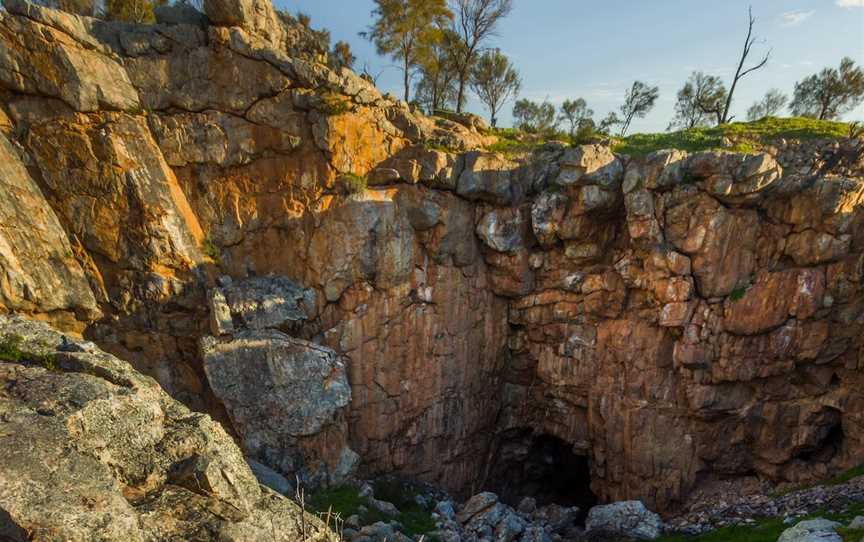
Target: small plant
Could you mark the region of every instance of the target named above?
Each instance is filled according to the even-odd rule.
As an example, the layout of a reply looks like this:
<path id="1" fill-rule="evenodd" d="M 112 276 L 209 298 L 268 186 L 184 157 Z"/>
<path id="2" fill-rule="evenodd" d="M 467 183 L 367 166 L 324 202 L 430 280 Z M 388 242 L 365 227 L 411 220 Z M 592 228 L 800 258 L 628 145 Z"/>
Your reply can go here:
<path id="1" fill-rule="evenodd" d="M 748 289 L 748 286 L 739 286 L 732 291 L 728 296 L 730 301 L 735 302 L 741 300 L 745 295 Z"/>
<path id="2" fill-rule="evenodd" d="M 329 116 L 336 116 L 350 111 L 351 107 L 350 102 L 344 97 L 338 94 L 330 92 L 323 95 L 320 99 L 319 110 Z"/>
<path id="3" fill-rule="evenodd" d="M 19 363 L 26 363 L 28 362 L 37 364 L 48 370 L 53 371 L 59 370 L 58 362 L 53 354 L 30 351 L 23 348 L 24 339 L 21 336 L 13 334 L 0 338 L 0 361 Z"/>
<path id="4" fill-rule="evenodd" d="M 849 131 L 848 138 L 854 139 L 864 137 L 864 123 L 858 121 L 854 121 L 849 124 Z"/>
<path id="5" fill-rule="evenodd" d="M 362 194 L 367 189 L 368 181 L 366 177 L 361 176 L 351 173 L 340 176 L 339 181 L 341 186 L 347 194 L 351 195 Z"/>
<path id="6" fill-rule="evenodd" d="M 201 245 L 201 249 L 204 254 L 212 260 L 218 264 L 220 262 L 221 252 L 219 248 L 213 241 L 210 237 L 206 237 L 203 241 Z"/>

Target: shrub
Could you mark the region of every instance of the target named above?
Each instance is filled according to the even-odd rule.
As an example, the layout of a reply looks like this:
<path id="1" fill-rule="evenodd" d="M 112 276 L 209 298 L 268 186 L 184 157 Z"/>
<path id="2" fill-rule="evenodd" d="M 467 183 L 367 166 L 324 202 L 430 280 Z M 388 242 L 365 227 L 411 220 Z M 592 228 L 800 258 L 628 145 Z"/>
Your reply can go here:
<path id="1" fill-rule="evenodd" d="M 350 111 L 351 107 L 350 102 L 344 97 L 338 94 L 330 92 L 323 95 L 320 99 L 319 110 L 329 116 L 336 116 Z"/>
<path id="2" fill-rule="evenodd" d="M 347 194 L 354 195 L 363 193 L 367 189 L 368 181 L 366 177 L 361 176 L 351 173 L 342 176 L 338 179 L 342 188 Z"/>

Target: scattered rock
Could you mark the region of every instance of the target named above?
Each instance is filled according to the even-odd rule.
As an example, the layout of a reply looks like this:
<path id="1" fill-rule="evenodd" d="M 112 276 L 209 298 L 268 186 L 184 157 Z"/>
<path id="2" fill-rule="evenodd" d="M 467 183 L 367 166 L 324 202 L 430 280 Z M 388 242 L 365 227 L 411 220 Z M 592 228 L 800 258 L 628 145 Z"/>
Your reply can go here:
<path id="1" fill-rule="evenodd" d="M 777 542 L 842 542 L 843 540 L 836 530 L 841 524 L 821 518 L 803 521 L 794 526 L 784 531 L 779 538 Z"/>
<path id="2" fill-rule="evenodd" d="M 653 540 L 658 539 L 662 531 L 662 523 L 660 516 L 650 511 L 639 501 L 623 501 L 606 505 L 596 506 L 590 509 L 586 522 L 586 533 L 590 535 L 598 534 L 624 536 L 642 540 Z"/>

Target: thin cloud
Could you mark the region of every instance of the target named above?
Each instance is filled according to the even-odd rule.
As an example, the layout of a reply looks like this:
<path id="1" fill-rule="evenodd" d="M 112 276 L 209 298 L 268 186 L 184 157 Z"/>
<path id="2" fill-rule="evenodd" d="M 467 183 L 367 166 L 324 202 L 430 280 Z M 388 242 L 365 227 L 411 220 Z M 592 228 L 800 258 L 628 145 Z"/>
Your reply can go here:
<path id="1" fill-rule="evenodd" d="M 864 0 L 836 0 L 836 5 L 842 8 L 864 7 Z"/>
<path id="2" fill-rule="evenodd" d="M 796 26 L 802 23 L 816 13 L 815 10 L 805 11 L 799 10 L 782 13 L 780 17 L 782 22 L 782 26 Z M 864 0 L 837 0 L 840 2 L 864 2 Z"/>

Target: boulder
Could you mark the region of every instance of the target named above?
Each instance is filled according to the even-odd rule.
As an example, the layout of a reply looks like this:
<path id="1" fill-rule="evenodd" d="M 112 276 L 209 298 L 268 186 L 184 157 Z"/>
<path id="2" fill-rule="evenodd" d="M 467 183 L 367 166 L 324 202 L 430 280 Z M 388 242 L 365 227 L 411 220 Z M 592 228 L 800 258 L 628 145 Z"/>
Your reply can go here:
<path id="1" fill-rule="evenodd" d="M 572 147 L 566 150 L 559 161 L 560 172 L 555 183 L 562 186 L 579 185 L 597 185 L 608 190 L 613 190 L 620 186 L 624 175 L 624 168 L 622 163 L 612 152 L 609 146 L 595 144 Z"/>
<path id="2" fill-rule="evenodd" d="M 225 285 L 211 290 L 210 294 L 211 332 L 216 336 L 234 333 L 235 328 L 252 330 L 275 329 L 292 330 L 304 321 L 314 318 L 317 314 L 316 294 L 314 290 L 304 288 L 284 277 L 274 276 L 255 277 L 235 282 L 226 277 Z"/>
<path id="3" fill-rule="evenodd" d="M 461 196 L 473 201 L 482 201 L 497 205 L 509 205 L 521 196 L 520 189 L 515 180 L 515 176 L 512 171 L 516 166 L 497 154 L 479 151 L 472 151 L 464 154 L 464 167 L 458 179 L 457 188 L 457 193 Z"/>
<path id="4" fill-rule="evenodd" d="M 298 540 L 302 534 L 301 525 L 323 541 L 337 539 L 317 518 L 305 514 L 296 504 L 260 485 L 229 435 L 207 415 L 196 413 L 170 398 L 155 381 L 136 372 L 131 366 L 94 346 L 22 318 L 0 316 L 0 340 L 9 341 L 13 336 L 21 359 L 0 361 L 0 380 L 17 384 L 0 388 L 0 446 L 4 450 L 0 467 L 0 531 L 13 539 L 134 541 L 179 539 L 224 540 Z"/>
<path id="5" fill-rule="evenodd" d="M 200 341 L 205 374 L 214 393 L 222 402 L 248 454 L 285 473 L 301 475 L 305 480 L 313 481 L 321 476 L 328 477 L 331 465 L 320 464 L 320 459 L 328 450 L 303 450 L 300 441 L 332 428 L 338 431 L 343 423 L 338 413 L 350 403 L 351 392 L 346 375 L 345 360 L 329 348 L 291 337 L 276 330 L 239 331 L 227 339 L 205 338 Z"/>
<path id="6" fill-rule="evenodd" d="M 842 542 L 843 538 L 838 534 L 837 529 L 843 525 L 839 523 L 821 518 L 811 520 L 803 521 L 790 528 L 785 530 L 778 539 L 778 542 Z"/>
<path id="7" fill-rule="evenodd" d="M 586 533 L 590 535 L 598 534 L 628 537 L 640 540 L 653 540 L 658 539 L 662 531 L 662 522 L 660 516 L 650 511 L 639 501 L 623 501 L 606 505 L 596 506 L 590 509 L 586 521 Z"/>
<path id="8" fill-rule="evenodd" d="M 476 227 L 476 232 L 479 238 L 490 248 L 499 252 L 514 252 L 525 247 L 526 224 L 523 218 L 523 214 L 519 208 L 492 208 L 483 213 Z"/>

